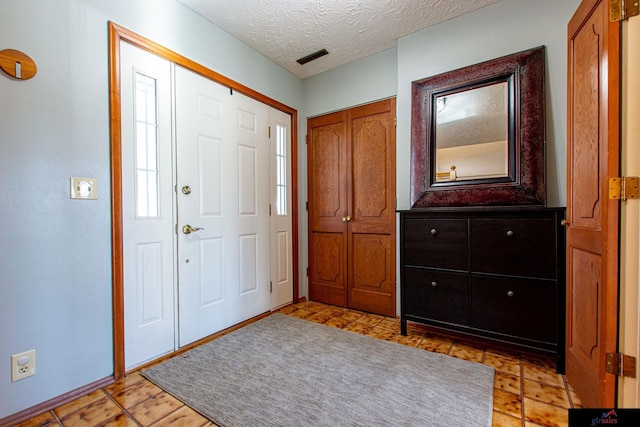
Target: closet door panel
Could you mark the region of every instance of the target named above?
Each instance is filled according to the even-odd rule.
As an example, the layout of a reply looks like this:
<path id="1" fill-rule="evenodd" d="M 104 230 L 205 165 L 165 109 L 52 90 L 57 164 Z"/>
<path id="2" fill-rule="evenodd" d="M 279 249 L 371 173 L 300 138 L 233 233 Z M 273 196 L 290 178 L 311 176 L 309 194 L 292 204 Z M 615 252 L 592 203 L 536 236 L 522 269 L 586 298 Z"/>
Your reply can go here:
<path id="1" fill-rule="evenodd" d="M 350 245 L 349 256 L 348 306 L 351 308 L 395 317 L 395 239 L 389 235 L 377 234 L 364 234 L 350 233 L 351 237 L 349 241 Z"/>
<path id="2" fill-rule="evenodd" d="M 347 251 L 347 189 L 345 184 L 348 179 L 346 123 L 346 112 L 340 112 L 308 120 L 308 145 L 309 241 L 309 298 L 312 300 L 347 307 L 346 281 Z"/>
<path id="3" fill-rule="evenodd" d="M 388 100 L 356 108 L 349 112 L 349 120 L 350 154 L 352 169 L 351 195 L 350 199 L 351 205 L 349 209 L 351 218 L 350 231 L 357 233 L 362 232 L 390 234 L 395 230 L 395 104 L 394 100 Z"/>
<path id="4" fill-rule="evenodd" d="M 348 266 L 348 306 L 353 308 L 395 317 L 395 116 L 395 100 L 391 99 L 355 108 L 348 112 L 349 134 L 349 155 L 352 168 L 349 204 L 350 218 L 348 222 L 349 259 Z"/>
<path id="5" fill-rule="evenodd" d="M 309 265 L 310 263 L 309 274 L 310 285 L 309 288 L 309 296 L 310 300 L 346 307 L 347 303 L 346 282 L 346 267 L 347 247 L 344 233 L 316 232 L 312 232 L 310 242 Z"/>

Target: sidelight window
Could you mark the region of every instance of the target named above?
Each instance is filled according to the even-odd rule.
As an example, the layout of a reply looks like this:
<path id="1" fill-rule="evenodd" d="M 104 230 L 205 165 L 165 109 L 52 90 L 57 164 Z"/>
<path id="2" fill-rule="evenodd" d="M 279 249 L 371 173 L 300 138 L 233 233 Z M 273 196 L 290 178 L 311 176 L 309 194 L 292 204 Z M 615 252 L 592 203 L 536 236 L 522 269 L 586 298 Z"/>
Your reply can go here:
<path id="1" fill-rule="evenodd" d="M 277 215 L 287 215 L 287 135 L 287 127 L 282 125 L 277 125 L 276 132 L 276 183 L 277 199 L 276 203 L 277 207 Z"/>
<path id="2" fill-rule="evenodd" d="M 157 80 L 136 72 L 135 107 L 135 121 L 136 125 L 135 144 L 135 161 L 136 177 L 135 182 L 136 218 L 154 218 L 159 216 L 159 177 L 157 99 Z"/>

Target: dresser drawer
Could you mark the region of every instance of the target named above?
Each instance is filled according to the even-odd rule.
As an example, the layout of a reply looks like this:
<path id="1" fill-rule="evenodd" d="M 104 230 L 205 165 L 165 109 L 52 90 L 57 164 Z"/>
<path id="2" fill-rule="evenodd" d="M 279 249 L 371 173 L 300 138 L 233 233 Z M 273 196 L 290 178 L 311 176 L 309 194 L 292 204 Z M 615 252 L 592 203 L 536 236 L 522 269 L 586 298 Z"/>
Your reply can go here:
<path id="1" fill-rule="evenodd" d="M 419 218 L 409 218 L 404 221 L 403 249 L 404 259 L 404 265 L 410 265 L 461 270 L 468 270 L 468 221 L 464 219 L 441 219 Z"/>
<path id="2" fill-rule="evenodd" d="M 516 279 L 472 276 L 471 283 L 471 327 L 543 342 L 553 342 L 557 341 L 556 330 L 557 321 L 556 308 L 556 284 L 552 281 L 529 279 Z"/>
<path id="3" fill-rule="evenodd" d="M 557 274 L 555 246 L 556 234 L 556 225 L 553 219 L 508 219 L 472 219 L 471 224 L 471 269 L 475 272 L 502 274 L 555 279 Z"/>
<path id="4" fill-rule="evenodd" d="M 464 274 L 436 271 L 406 267 L 404 271 L 404 282 L 405 314 L 418 317 L 463 325 L 468 325 L 468 301 L 469 297 L 468 286 L 468 275 Z"/>

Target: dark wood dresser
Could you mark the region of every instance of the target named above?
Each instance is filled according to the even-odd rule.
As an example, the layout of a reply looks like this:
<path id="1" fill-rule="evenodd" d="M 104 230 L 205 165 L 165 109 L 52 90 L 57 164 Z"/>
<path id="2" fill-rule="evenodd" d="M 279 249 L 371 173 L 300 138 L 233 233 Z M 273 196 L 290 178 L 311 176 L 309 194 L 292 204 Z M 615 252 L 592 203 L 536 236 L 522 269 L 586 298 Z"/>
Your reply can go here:
<path id="1" fill-rule="evenodd" d="M 406 335 L 407 320 L 471 336 L 478 337 L 525 350 L 534 350 L 554 355 L 557 360 L 557 372 L 564 373 L 565 279 L 565 232 L 561 222 L 565 214 L 565 208 L 523 207 L 466 207 L 462 208 L 429 208 L 400 211 L 401 321 L 401 334 Z"/>

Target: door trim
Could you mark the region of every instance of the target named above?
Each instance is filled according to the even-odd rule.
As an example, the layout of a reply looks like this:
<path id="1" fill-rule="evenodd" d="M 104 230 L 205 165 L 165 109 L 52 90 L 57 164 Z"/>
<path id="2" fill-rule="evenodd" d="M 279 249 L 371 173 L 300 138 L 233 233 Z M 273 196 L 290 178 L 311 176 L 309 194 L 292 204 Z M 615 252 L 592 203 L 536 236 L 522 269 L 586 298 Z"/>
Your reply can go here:
<path id="1" fill-rule="evenodd" d="M 582 394 L 581 398 L 584 404 L 593 407 L 613 407 L 616 402 L 617 377 L 606 373 L 606 353 L 616 353 L 618 344 L 619 314 L 619 228 L 620 200 L 608 199 L 608 178 L 619 176 L 620 154 L 620 23 L 609 21 L 609 3 L 603 0 L 583 0 L 568 23 L 567 72 L 567 221 L 567 245 L 566 353 L 566 376 L 576 391 Z M 575 52 L 573 42 L 579 30 L 593 31 L 584 25 L 597 12 L 602 20 L 601 44 L 598 50 L 598 81 L 599 89 L 598 134 L 602 151 L 598 160 L 599 200 L 601 207 L 602 224 L 596 225 L 578 225 L 574 214 L 572 182 L 574 168 L 572 164 L 574 145 L 574 106 L 573 69 Z M 597 390 L 584 390 L 587 383 L 573 378 L 585 377 L 586 366 L 573 356 L 574 330 L 572 296 L 574 292 L 572 266 L 572 249 L 578 243 L 577 249 L 596 250 L 596 255 L 601 257 L 601 271 L 598 276 L 598 313 L 595 342 L 592 352 L 598 377 L 592 382 L 597 384 Z"/>
<path id="2" fill-rule="evenodd" d="M 112 281 L 114 375 L 115 381 L 126 375 L 124 347 L 124 274 L 122 205 L 121 134 L 121 107 L 120 42 L 125 41 L 136 46 L 230 88 L 267 105 L 291 115 L 292 139 L 291 165 L 292 179 L 292 211 L 293 243 L 292 247 L 293 263 L 293 302 L 299 301 L 298 212 L 298 170 L 297 161 L 298 155 L 297 140 L 297 110 L 279 102 L 197 63 L 123 27 L 110 21 L 108 25 L 109 51 L 109 77 L 111 193 Z"/>

